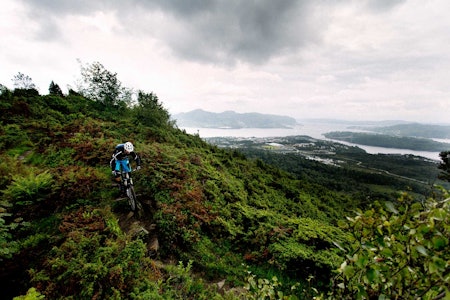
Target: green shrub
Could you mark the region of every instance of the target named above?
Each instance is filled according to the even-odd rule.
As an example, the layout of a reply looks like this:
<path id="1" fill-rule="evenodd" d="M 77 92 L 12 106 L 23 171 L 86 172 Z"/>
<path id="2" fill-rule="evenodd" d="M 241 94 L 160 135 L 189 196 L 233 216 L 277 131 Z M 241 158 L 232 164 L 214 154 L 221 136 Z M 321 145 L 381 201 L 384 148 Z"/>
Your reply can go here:
<path id="1" fill-rule="evenodd" d="M 6 149 L 8 150 L 23 146 L 31 146 L 32 144 L 26 132 L 17 124 L 9 124 L 5 125 L 0 130 L 0 149 Z"/>
<path id="2" fill-rule="evenodd" d="M 73 157 L 75 153 L 75 149 L 66 147 L 64 148 L 59 148 L 54 145 L 50 145 L 52 146 L 47 147 L 45 155 L 43 157 L 44 161 L 42 162 L 49 167 L 56 167 L 73 165 L 74 161 Z"/>
<path id="3" fill-rule="evenodd" d="M 185 266 L 181 260 L 177 265 L 168 265 L 164 268 L 168 274 L 168 278 L 162 282 L 161 288 L 165 291 L 164 295 L 165 299 L 205 299 L 203 300 L 212 299 L 224 299 L 217 292 L 200 279 L 196 278 L 192 273 L 193 261 L 189 261 Z"/>
<path id="4" fill-rule="evenodd" d="M 7 185 L 11 184 L 13 175 L 17 176 L 21 174 L 29 174 L 29 166 L 24 165 L 18 156 L 0 155 L 0 189 L 5 189 Z"/>
<path id="5" fill-rule="evenodd" d="M 57 191 L 59 197 L 58 199 L 62 205 L 66 205 L 71 204 L 73 200 L 90 199 L 95 198 L 97 192 L 101 192 L 100 187 L 104 187 L 107 182 L 108 177 L 106 172 L 104 170 L 91 167 L 73 166 L 68 166 L 66 167 L 60 167 L 54 170 L 58 188 Z"/>
<path id="6" fill-rule="evenodd" d="M 48 255 L 42 269 L 35 269 L 29 270 L 34 286 L 39 286 L 42 293 L 51 299 L 62 299 L 74 297 L 80 297 L 85 300 L 94 298 L 105 299 L 109 298 L 124 299 L 137 286 L 139 281 L 147 275 L 146 270 L 150 268 L 150 262 L 145 256 L 147 250 L 145 244 L 140 240 L 129 241 L 125 236 L 117 236 L 118 231 L 116 222 L 107 219 L 112 217 L 110 212 L 82 209 L 65 216 L 60 227 L 61 232 L 65 237 L 64 241 L 58 246 L 54 247 Z"/>
<path id="7" fill-rule="evenodd" d="M 282 291 L 282 284 L 275 275 L 270 280 L 266 278 L 259 278 L 253 274 L 249 270 L 248 274 L 247 283 L 244 287 L 246 291 L 243 296 L 246 299 L 252 300 L 250 299 L 258 300 L 262 299 L 279 300 L 295 300 L 299 299 L 296 295 L 299 284 L 295 284 L 290 287 L 290 293 L 288 294 Z"/>
<path id="8" fill-rule="evenodd" d="M 19 175 L 13 176 L 13 180 L 11 184 L 4 191 L 4 195 L 6 198 L 11 200 L 14 205 L 29 205 L 40 201 L 46 198 L 51 191 L 52 186 L 54 182 L 53 177 L 48 171 L 46 171 L 39 174 L 32 172 L 25 176 Z"/>
<path id="9" fill-rule="evenodd" d="M 404 194 L 399 200 L 398 206 L 388 202 L 383 205 L 377 203 L 372 209 L 359 213 L 355 218 L 348 218 L 349 222 L 345 228 L 351 232 L 353 237 L 351 241 L 342 245 L 341 248 L 346 250 L 346 258 L 339 269 L 339 273 L 334 280 L 332 299 L 441 299 L 450 297 L 449 287 L 450 283 L 449 269 L 450 253 L 449 241 L 450 237 L 450 197 L 443 201 L 430 200 L 423 204 L 412 201 L 408 195 Z"/>
<path id="10" fill-rule="evenodd" d="M 26 295 L 22 296 L 18 296 L 13 298 L 13 300 L 38 300 L 45 299 L 45 296 L 43 295 L 39 292 L 33 287 L 28 290 Z"/>
<path id="11" fill-rule="evenodd" d="M 13 254 L 17 252 L 20 249 L 19 242 L 14 239 L 12 234 L 13 230 L 19 226 L 18 222 L 10 221 L 11 213 L 8 213 L 7 209 L 12 206 L 6 201 L 0 199 L 0 258 L 11 258 Z"/>
<path id="12" fill-rule="evenodd" d="M 244 259 L 241 255 L 233 252 L 229 243 L 220 242 L 221 246 L 204 236 L 198 242 L 193 245 L 193 250 L 188 254 L 186 254 L 186 259 L 194 259 L 196 269 L 201 271 L 206 279 L 211 280 L 218 278 L 227 278 L 227 280 L 242 283 L 244 278 L 241 275 L 244 269 L 243 265 Z"/>

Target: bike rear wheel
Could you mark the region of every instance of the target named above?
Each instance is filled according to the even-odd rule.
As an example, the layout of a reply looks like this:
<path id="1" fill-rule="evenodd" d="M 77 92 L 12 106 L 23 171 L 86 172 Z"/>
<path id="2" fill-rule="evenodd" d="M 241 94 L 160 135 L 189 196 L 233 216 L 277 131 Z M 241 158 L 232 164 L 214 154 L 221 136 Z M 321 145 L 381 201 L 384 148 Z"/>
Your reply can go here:
<path id="1" fill-rule="evenodd" d="M 131 211 L 135 211 L 136 210 L 137 202 L 135 191 L 133 186 L 129 186 L 126 191 L 128 198 Z"/>

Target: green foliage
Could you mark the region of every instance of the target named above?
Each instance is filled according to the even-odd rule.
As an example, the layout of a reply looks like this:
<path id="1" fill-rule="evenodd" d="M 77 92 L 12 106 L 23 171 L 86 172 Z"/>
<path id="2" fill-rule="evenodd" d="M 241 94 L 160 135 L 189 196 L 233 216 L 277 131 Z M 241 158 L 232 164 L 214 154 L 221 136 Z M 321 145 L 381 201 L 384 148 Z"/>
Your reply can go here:
<path id="1" fill-rule="evenodd" d="M 138 123 L 151 127 L 164 127 L 170 125 L 170 116 L 168 112 L 162 105 L 157 96 L 153 93 L 146 93 L 140 90 L 138 93 L 138 104 L 133 108 L 133 112 Z"/>
<path id="2" fill-rule="evenodd" d="M 46 198 L 51 191 L 52 186 L 54 182 L 53 177 L 50 173 L 46 171 L 38 174 L 34 172 L 30 172 L 27 176 L 13 176 L 13 180 L 11 184 L 3 192 L 4 196 L 11 201 L 16 205 L 29 205 L 41 201 Z"/>
<path id="3" fill-rule="evenodd" d="M 46 149 L 45 154 L 43 157 L 43 163 L 49 167 L 55 168 L 61 166 L 69 166 L 74 164 L 74 160 L 73 158 L 75 155 L 75 149 L 70 147 L 58 148 L 54 145 L 51 145 Z"/>
<path id="4" fill-rule="evenodd" d="M 130 295 L 131 299 L 198 299 L 206 300 L 209 299 L 213 300 L 228 299 L 239 299 L 231 293 L 224 293 L 224 295 L 219 294 L 214 287 L 197 277 L 193 273 L 193 261 L 189 261 L 186 265 L 180 260 L 177 265 L 167 265 L 162 267 L 162 278 L 155 282 L 143 281 Z"/>
<path id="5" fill-rule="evenodd" d="M 15 239 L 14 241 L 12 232 L 19 226 L 19 222 L 11 221 L 9 220 L 12 215 L 7 209 L 12 206 L 10 203 L 4 200 L 0 200 L 0 259 L 7 258 L 11 258 L 14 253 L 18 252 L 20 244 Z"/>
<path id="6" fill-rule="evenodd" d="M 12 148 L 23 146 L 31 146 L 32 144 L 26 132 L 22 130 L 20 126 L 16 124 L 7 124 L 0 129 L 0 150 L 8 150 Z"/>
<path id="7" fill-rule="evenodd" d="M 39 292 L 33 287 L 27 291 L 26 295 L 22 296 L 18 296 L 13 298 L 13 300 L 36 300 L 45 299 L 45 296 L 43 295 Z"/>
<path id="8" fill-rule="evenodd" d="M 64 96 L 61 89 L 58 84 L 55 84 L 52 80 L 49 86 L 49 93 L 50 95 L 54 95 L 62 97 Z"/>
<path id="9" fill-rule="evenodd" d="M 347 230 L 352 233 L 352 239 L 347 243 L 340 245 L 346 252 L 346 258 L 339 269 L 339 273 L 334 280 L 333 299 L 436 299 L 450 295 L 448 290 L 450 279 L 448 272 L 450 257 L 449 245 L 450 229 L 450 197 L 441 202 L 431 199 L 424 204 L 412 202 L 408 196 L 404 195 L 399 201 L 399 206 L 387 201 L 384 206 L 377 204 L 374 208 L 360 213 L 354 218 L 348 218 Z"/>
<path id="10" fill-rule="evenodd" d="M 69 166 L 67 167 L 61 167 L 54 170 L 56 175 L 55 180 L 57 180 L 55 192 L 57 192 L 58 198 L 58 205 L 64 206 L 74 202 L 74 200 L 87 199 L 91 199 L 98 195 L 107 183 L 106 180 L 109 178 L 104 169 L 97 169 L 92 167 L 76 166 Z"/>
<path id="11" fill-rule="evenodd" d="M 0 272 L 0 290 L 16 282 L 15 293 L 24 295 L 31 286 L 50 299 L 76 298 L 153 299 L 236 299 L 238 295 L 224 290 L 217 292 L 214 282 L 226 280 L 228 289 L 242 286 L 245 281 L 244 262 L 259 272 L 260 279 L 251 275 L 247 299 L 267 298 L 282 299 L 308 298 L 315 294 L 314 288 L 326 290 L 333 270 L 339 268 L 343 251 L 350 251 L 349 245 L 339 249 L 333 246 L 335 241 L 348 245 L 347 233 L 336 226 L 346 213 L 371 201 L 366 199 L 367 184 L 390 182 L 393 177 L 368 175 L 362 171 L 354 172 L 344 168 L 327 169 L 318 163 L 307 165 L 286 155 L 282 158 L 291 168 L 288 173 L 268 164 L 276 159 L 264 157 L 252 160 L 239 151 L 220 149 L 176 128 L 156 95 L 140 91 L 135 105 L 128 102 L 131 90 L 123 89 L 115 74 L 95 63 L 82 68 L 85 81 L 81 91 L 86 97 L 72 90 L 65 96 L 60 93 L 56 84 L 51 84 L 50 95 L 42 96 L 35 90 L 16 89 L 13 93 L 3 89 L 0 95 L 0 146 L 4 154 L 0 155 L 0 257 L 10 269 L 5 274 L 23 274 L 28 271 L 31 281 L 24 275 L 7 276 Z M 128 215 L 127 206 L 116 205 L 113 196 L 116 188 L 111 186 L 109 163 L 114 146 L 126 140 L 132 140 L 143 161 L 142 170 L 134 176 L 136 190 L 144 208 L 140 214 Z M 437 257 L 449 245 L 444 239 L 446 232 L 429 238 L 426 232 L 415 239 L 416 243 L 409 251 L 418 257 Z M 165 265 L 150 260 L 146 236 L 132 236 L 129 229 L 136 221 L 157 236 L 160 246 L 156 256 L 163 261 L 185 261 L 189 264 Z M 426 270 L 437 273 L 442 269 L 441 261 L 431 258 Z M 436 213 L 433 224 L 441 224 Z M 362 155 L 352 148 L 352 155 Z"/>
<path id="12" fill-rule="evenodd" d="M 296 289 L 298 288 L 298 284 L 291 286 L 290 291 L 294 294 L 285 294 L 280 288 L 282 287 L 282 283 L 277 280 L 279 279 L 275 276 L 270 279 L 262 278 L 257 278 L 256 275 L 252 274 L 248 271 L 249 275 L 247 279 L 247 284 L 243 287 L 246 289 L 246 293 L 244 295 L 245 299 L 255 299 L 286 300 L 295 300 L 299 299 L 296 295 Z"/>
<path id="13" fill-rule="evenodd" d="M 117 77 L 117 73 L 113 73 L 109 71 L 99 62 L 95 62 L 91 64 L 81 65 L 81 72 L 83 85 L 80 88 L 80 92 L 85 96 L 104 105 L 109 108 L 116 106 L 123 107 L 125 103 L 129 102 L 131 99 L 129 90 L 123 87 Z"/>
<path id="14" fill-rule="evenodd" d="M 13 78 L 12 80 L 14 85 L 14 88 L 19 89 L 35 89 L 36 87 L 34 83 L 33 82 L 31 77 L 20 72 L 18 72 Z"/>
<path id="15" fill-rule="evenodd" d="M 297 229 L 293 226 L 284 226 L 278 229 L 276 242 L 268 247 L 273 256 L 272 263 L 276 264 L 282 269 L 293 269 L 297 268 L 298 270 L 311 268 L 316 270 L 312 273 L 316 276 L 323 275 L 328 276 L 331 269 L 338 265 L 340 259 L 338 253 L 331 251 L 333 239 L 345 240 L 345 234 L 335 227 L 319 221 L 307 218 L 289 220 L 297 225 Z M 291 228 L 295 228 L 292 233 L 282 228 Z M 307 273 L 302 275 L 308 275 Z"/>
<path id="16" fill-rule="evenodd" d="M 4 189 L 8 185 L 11 183 L 13 175 L 23 175 L 29 173 L 29 167 L 24 165 L 18 156 L 0 155 L 0 189 Z"/>
<path id="17" fill-rule="evenodd" d="M 442 179 L 450 182 L 450 151 L 444 151 L 439 154 L 441 161 L 438 167 L 442 171 L 439 176 Z"/>
<path id="18" fill-rule="evenodd" d="M 245 271 L 243 267 L 244 263 L 244 259 L 241 255 L 234 253 L 230 243 L 226 243 L 222 242 L 220 248 L 216 243 L 205 236 L 203 236 L 198 242 L 193 245 L 193 248 L 189 255 L 195 262 L 195 266 L 197 270 L 201 270 L 205 279 L 209 280 L 213 280 L 216 278 L 226 278 L 229 282 L 234 282 L 241 285 L 243 281 L 242 274 Z"/>
<path id="19" fill-rule="evenodd" d="M 76 296 L 84 298 L 98 297 L 103 298 L 108 298 L 127 295 L 133 289 L 141 275 L 142 270 L 150 263 L 145 257 L 146 249 L 145 245 L 141 240 L 127 241 L 123 236 L 117 238 L 117 229 L 113 222 L 105 220 L 109 213 L 96 210 L 89 210 L 83 211 L 79 210 L 68 215 L 64 219 L 60 228 L 66 239 L 61 245 L 53 247 L 42 270 L 31 270 L 32 282 L 48 297 L 52 299 L 59 299 Z M 48 282 L 48 278 L 52 278 L 52 282 Z"/>

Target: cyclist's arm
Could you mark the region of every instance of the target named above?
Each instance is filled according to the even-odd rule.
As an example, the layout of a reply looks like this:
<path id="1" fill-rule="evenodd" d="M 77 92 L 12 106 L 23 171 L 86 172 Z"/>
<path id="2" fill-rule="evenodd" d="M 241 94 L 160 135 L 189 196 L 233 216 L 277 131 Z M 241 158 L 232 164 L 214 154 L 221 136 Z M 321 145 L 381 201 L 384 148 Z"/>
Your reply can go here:
<path id="1" fill-rule="evenodd" d="M 139 166 L 141 165 L 141 161 L 140 156 L 136 153 L 134 152 L 129 153 L 132 155 L 138 167 Z"/>
<path id="2" fill-rule="evenodd" d="M 112 156 L 112 159 L 110 161 L 110 165 L 112 170 L 115 170 L 115 161 L 117 160 L 117 156 L 118 156 L 122 153 L 121 151 L 117 151 L 117 148 L 116 151 L 115 150 Z"/>

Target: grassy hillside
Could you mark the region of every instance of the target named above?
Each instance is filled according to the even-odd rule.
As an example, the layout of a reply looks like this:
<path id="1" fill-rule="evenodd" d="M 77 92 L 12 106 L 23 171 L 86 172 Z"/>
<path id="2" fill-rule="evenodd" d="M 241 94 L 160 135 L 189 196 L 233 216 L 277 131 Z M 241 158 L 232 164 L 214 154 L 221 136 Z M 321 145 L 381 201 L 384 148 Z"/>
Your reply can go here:
<path id="1" fill-rule="evenodd" d="M 8 90 L 3 88 L 0 95 L 0 188 L 1 192 L 0 213 L 0 288 L 8 293 L 5 298 L 28 294 L 29 299 L 40 299 L 39 294 L 51 299 L 232 299 L 264 299 L 272 294 L 278 299 L 290 294 L 292 299 L 307 299 L 330 290 L 333 276 L 346 257 L 344 248 L 335 246 L 351 242 L 351 234 L 337 225 L 361 204 L 348 194 L 296 178 L 288 173 L 258 160 L 250 160 L 237 151 L 220 149 L 178 129 L 170 121 L 169 115 L 154 95 L 141 93 L 135 106 L 122 101 L 104 103 L 86 98 L 77 93 L 40 95 L 34 90 Z M 143 160 L 143 170 L 134 174 L 136 189 L 144 210 L 132 215 L 125 200 L 118 197 L 118 191 L 111 183 L 109 161 L 115 145 L 125 141 L 132 141 Z"/>
<path id="2" fill-rule="evenodd" d="M 217 145 L 222 148 L 238 149 L 249 158 L 256 158 L 285 170 L 305 182 L 310 182 L 325 187 L 334 191 L 350 194 L 353 201 L 358 201 L 360 208 L 363 203 L 369 204 L 374 203 L 372 199 L 394 201 L 398 198 L 401 191 L 408 191 L 415 196 L 418 201 L 422 201 L 430 196 L 434 192 L 433 183 L 449 188 L 448 182 L 438 179 L 440 171 L 437 162 L 429 159 L 412 155 L 380 154 L 369 154 L 360 148 L 330 141 L 315 139 L 308 136 L 287 136 L 285 137 L 245 138 L 219 137 L 205 139 L 209 142 Z"/>

